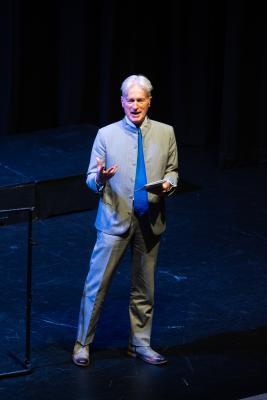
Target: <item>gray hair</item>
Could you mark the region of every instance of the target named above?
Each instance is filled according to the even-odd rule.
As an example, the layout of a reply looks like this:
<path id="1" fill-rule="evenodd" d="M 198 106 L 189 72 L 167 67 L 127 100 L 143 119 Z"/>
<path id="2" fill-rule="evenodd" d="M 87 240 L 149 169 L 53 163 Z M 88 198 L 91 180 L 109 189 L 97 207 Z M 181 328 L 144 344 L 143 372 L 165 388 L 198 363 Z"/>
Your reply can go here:
<path id="1" fill-rule="evenodd" d="M 143 75 L 139 75 L 132 75 L 125 79 L 122 84 L 121 87 L 122 96 L 125 97 L 126 97 L 129 90 L 132 85 L 136 84 L 146 91 L 149 94 L 147 95 L 151 95 L 151 92 L 153 88 L 151 83 L 148 78 L 147 78 Z"/>

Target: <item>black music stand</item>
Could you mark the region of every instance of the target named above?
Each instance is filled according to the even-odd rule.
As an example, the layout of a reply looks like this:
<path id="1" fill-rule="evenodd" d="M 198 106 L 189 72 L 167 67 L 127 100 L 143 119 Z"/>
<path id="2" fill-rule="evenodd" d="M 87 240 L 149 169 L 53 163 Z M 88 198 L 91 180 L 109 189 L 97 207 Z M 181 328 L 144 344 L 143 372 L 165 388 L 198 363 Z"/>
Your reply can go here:
<path id="1" fill-rule="evenodd" d="M 22 368 L 20 369 L 2 373 L 0 374 L 0 378 L 9 377 L 28 374 L 32 372 L 31 361 L 30 362 L 31 350 L 31 315 L 32 293 L 32 248 L 33 244 L 32 237 L 32 223 L 33 211 L 36 209 L 33 207 L 28 207 L 24 208 L 17 208 L 5 210 L 0 210 L 0 225 L 5 225 L 8 221 L 10 215 L 14 215 L 16 213 L 28 213 L 28 227 L 27 250 L 27 265 L 26 288 L 26 303 L 25 330 L 25 353 L 23 361 L 11 352 L 8 354 L 20 364 Z M 3 214 L 6 214 L 7 216 L 2 217 Z"/>

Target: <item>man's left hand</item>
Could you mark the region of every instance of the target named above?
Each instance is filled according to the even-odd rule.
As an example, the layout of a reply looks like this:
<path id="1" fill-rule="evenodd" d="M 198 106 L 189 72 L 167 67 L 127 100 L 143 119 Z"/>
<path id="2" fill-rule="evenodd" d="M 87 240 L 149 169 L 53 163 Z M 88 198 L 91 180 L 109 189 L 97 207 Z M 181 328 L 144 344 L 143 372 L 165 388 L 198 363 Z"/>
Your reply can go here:
<path id="1" fill-rule="evenodd" d="M 155 194 L 159 196 L 163 196 L 165 194 L 170 190 L 172 186 L 170 182 L 166 181 L 160 186 L 155 188 L 156 187 L 146 190 L 149 192 Z"/>

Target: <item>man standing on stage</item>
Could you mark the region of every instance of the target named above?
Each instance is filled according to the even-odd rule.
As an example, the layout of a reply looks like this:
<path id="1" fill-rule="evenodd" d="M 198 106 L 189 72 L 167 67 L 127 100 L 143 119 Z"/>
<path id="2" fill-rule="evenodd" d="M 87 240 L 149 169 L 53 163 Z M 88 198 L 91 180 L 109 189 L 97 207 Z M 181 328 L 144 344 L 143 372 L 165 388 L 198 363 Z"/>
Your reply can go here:
<path id="1" fill-rule="evenodd" d="M 91 189 L 99 194 L 99 206 L 95 224 L 97 231 L 97 239 L 91 256 L 89 272 L 86 279 L 81 303 L 77 338 L 72 357 L 75 365 L 89 366 L 89 346 L 93 340 L 102 305 L 112 277 L 128 246 L 132 248 L 132 281 L 129 310 L 131 329 L 127 354 L 152 364 L 160 365 L 167 362 L 165 357 L 153 350 L 150 346 L 154 301 L 154 275 L 161 234 L 165 229 L 165 220 L 164 197 L 172 194 L 177 185 L 178 175 L 178 162 L 177 149 L 174 131 L 171 126 L 149 119 L 147 115 L 151 102 L 152 84 L 144 75 L 133 75 L 125 79 L 121 87 L 122 95 L 120 100 L 126 116 L 122 120 L 102 128 L 98 132 L 93 147 L 87 177 L 87 184 Z M 145 189 L 146 183 L 161 181 L 157 184 Z"/>

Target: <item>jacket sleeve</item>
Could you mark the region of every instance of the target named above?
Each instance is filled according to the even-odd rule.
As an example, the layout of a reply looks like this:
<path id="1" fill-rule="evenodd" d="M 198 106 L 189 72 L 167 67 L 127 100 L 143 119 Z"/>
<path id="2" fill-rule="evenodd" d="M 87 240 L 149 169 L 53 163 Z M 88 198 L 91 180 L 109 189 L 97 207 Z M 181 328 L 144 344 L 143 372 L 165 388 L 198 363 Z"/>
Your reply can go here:
<path id="1" fill-rule="evenodd" d="M 172 186 L 171 190 L 166 194 L 169 195 L 173 194 L 176 189 L 179 177 L 178 172 L 178 152 L 177 147 L 176 140 L 173 128 L 171 128 L 171 132 L 169 142 L 169 150 L 168 159 L 165 172 L 164 179 L 168 180 L 171 184 Z"/>
<path id="2" fill-rule="evenodd" d="M 91 153 L 90 161 L 87 173 L 86 183 L 89 188 L 93 191 L 97 193 L 102 194 L 103 190 L 104 190 L 104 186 L 97 185 L 96 181 L 97 169 L 97 162 L 96 158 L 98 157 L 101 161 L 104 166 L 106 162 L 106 147 L 103 135 L 100 130 L 99 130 L 94 141 L 94 142 Z"/>

